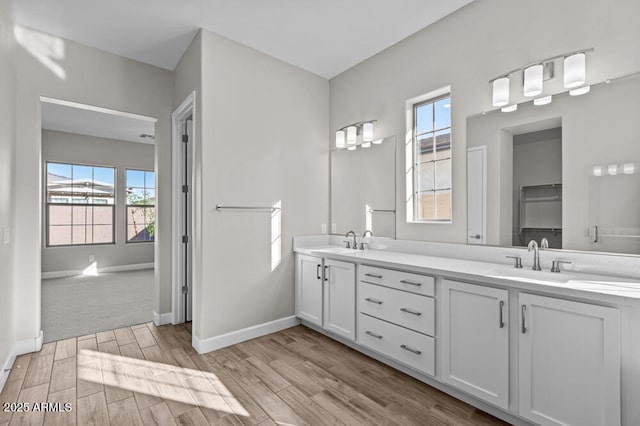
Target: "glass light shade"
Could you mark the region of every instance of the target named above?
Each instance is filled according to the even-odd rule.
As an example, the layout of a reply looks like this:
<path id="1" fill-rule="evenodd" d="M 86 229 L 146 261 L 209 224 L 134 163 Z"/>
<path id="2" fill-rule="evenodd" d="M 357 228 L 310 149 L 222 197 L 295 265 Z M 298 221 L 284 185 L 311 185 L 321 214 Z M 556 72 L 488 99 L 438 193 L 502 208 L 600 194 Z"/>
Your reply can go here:
<path id="1" fill-rule="evenodd" d="M 357 148 L 357 146 L 355 145 L 351 145 L 353 146 L 348 146 L 347 150 L 351 151 L 355 151 Z"/>
<path id="2" fill-rule="evenodd" d="M 602 166 L 598 165 L 599 166 L 593 166 L 593 175 L 596 176 L 602 176 L 603 172 L 603 170 Z"/>
<path id="3" fill-rule="evenodd" d="M 354 126 L 348 126 L 346 130 L 346 139 L 347 145 L 351 146 L 356 144 L 357 128 Z"/>
<path id="4" fill-rule="evenodd" d="M 608 174 L 613 176 L 617 175 L 618 169 L 618 168 L 617 164 L 609 164 L 607 167 Z"/>
<path id="5" fill-rule="evenodd" d="M 346 138 L 345 131 L 343 130 L 338 130 L 336 133 L 336 147 L 339 148 L 344 148 L 346 145 Z"/>
<path id="6" fill-rule="evenodd" d="M 371 147 L 372 142 L 363 142 L 361 145 L 362 148 L 367 148 Z"/>
<path id="7" fill-rule="evenodd" d="M 543 87 L 543 65 L 538 64 L 529 67 L 524 70 L 524 86 L 523 95 L 529 97 L 536 96 L 542 93 Z"/>
<path id="8" fill-rule="evenodd" d="M 585 86 L 570 90 L 569 93 L 572 96 L 577 96 L 589 93 L 590 89 L 590 86 L 588 85 L 586 86 Z"/>
<path id="9" fill-rule="evenodd" d="M 634 174 L 635 170 L 635 166 L 634 163 L 624 163 L 623 166 L 623 173 L 628 175 L 633 174 Z"/>
<path id="10" fill-rule="evenodd" d="M 499 107 L 507 105 L 509 102 L 509 83 L 510 81 L 508 77 L 503 77 L 497 79 L 493 81 L 493 106 Z"/>
<path id="11" fill-rule="evenodd" d="M 547 105 L 547 104 L 551 103 L 552 99 L 552 96 L 550 95 L 548 96 L 542 97 L 534 99 L 533 103 L 537 106 Z"/>
<path id="12" fill-rule="evenodd" d="M 363 141 L 365 142 L 369 142 L 373 141 L 373 123 L 371 122 L 367 122 L 363 124 Z"/>
<path id="13" fill-rule="evenodd" d="M 513 105 L 506 106 L 502 108 L 501 109 L 502 112 L 512 112 L 517 110 L 518 106 L 517 104 L 513 104 Z"/>
<path id="14" fill-rule="evenodd" d="M 586 80 L 586 57 L 585 53 L 579 53 L 569 56 L 564 59 L 564 88 L 574 88 L 583 85 Z"/>
<path id="15" fill-rule="evenodd" d="M 371 142 L 374 144 L 382 144 L 383 140 L 384 139 L 378 139 Z"/>

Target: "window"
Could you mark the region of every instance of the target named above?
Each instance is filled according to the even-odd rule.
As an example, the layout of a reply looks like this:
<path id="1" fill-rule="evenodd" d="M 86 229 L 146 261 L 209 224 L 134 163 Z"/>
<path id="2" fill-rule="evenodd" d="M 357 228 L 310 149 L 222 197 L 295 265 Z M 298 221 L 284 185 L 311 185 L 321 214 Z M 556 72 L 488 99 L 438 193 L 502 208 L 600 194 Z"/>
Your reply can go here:
<path id="1" fill-rule="evenodd" d="M 115 169 L 111 167 L 104 167 L 48 162 L 46 166 L 47 170 L 46 184 L 47 188 L 46 213 L 46 224 L 47 246 L 57 246 L 99 244 L 114 244 Z"/>
<path id="2" fill-rule="evenodd" d="M 155 173 L 151 171 L 136 170 L 126 169 L 127 221 L 127 242 L 150 242 L 155 240 Z"/>
<path id="3" fill-rule="evenodd" d="M 412 131 L 411 152 L 407 154 L 412 156 L 412 197 L 409 197 L 412 202 L 412 220 L 430 222 L 450 222 L 452 218 L 451 125 L 451 104 L 450 93 L 412 104 Z"/>

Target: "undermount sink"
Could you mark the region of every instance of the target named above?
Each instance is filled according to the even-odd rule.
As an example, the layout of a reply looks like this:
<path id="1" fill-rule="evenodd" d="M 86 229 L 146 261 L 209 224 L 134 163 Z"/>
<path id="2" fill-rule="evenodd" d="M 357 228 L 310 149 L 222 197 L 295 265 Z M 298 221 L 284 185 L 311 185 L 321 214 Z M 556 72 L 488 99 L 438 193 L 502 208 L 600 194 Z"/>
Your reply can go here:
<path id="1" fill-rule="evenodd" d="M 491 276 L 496 278 L 540 281 L 544 281 L 558 283 L 566 283 L 576 278 L 572 275 L 564 272 L 557 273 L 548 271 L 538 271 L 527 268 L 517 268 L 506 266 L 491 268 L 486 273 L 487 276 Z"/>

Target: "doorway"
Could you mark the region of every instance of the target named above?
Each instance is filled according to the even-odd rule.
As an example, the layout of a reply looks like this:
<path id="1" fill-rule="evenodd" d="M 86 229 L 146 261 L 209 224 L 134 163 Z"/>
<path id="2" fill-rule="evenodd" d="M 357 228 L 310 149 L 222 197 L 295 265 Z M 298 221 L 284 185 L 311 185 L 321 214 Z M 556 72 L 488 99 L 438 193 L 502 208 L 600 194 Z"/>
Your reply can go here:
<path id="1" fill-rule="evenodd" d="M 193 169 L 195 146 L 195 93 L 191 93 L 173 114 L 173 158 L 172 162 L 173 172 L 173 193 L 172 197 L 173 213 L 173 231 L 172 258 L 173 262 L 172 297 L 173 325 L 192 321 L 193 315 L 193 282 L 194 246 L 194 193 L 195 185 Z"/>
<path id="2" fill-rule="evenodd" d="M 41 150 L 43 184 L 41 262 L 42 326 L 45 343 L 153 321 L 155 285 L 154 270 L 156 217 L 155 118 L 50 98 L 41 98 Z"/>

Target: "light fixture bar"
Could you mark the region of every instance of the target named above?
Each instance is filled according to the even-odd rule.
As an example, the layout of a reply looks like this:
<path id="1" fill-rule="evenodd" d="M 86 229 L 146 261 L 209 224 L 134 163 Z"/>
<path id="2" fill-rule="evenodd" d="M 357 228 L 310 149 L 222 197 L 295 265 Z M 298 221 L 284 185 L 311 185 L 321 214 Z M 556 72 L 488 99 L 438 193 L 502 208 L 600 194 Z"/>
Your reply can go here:
<path id="1" fill-rule="evenodd" d="M 532 62 L 526 65 L 512 70 L 506 73 L 503 73 L 496 77 L 488 81 L 491 85 L 495 80 L 506 77 L 516 72 L 523 71 L 531 66 L 548 62 L 574 55 L 580 53 L 589 53 L 594 51 L 594 48 L 590 48 L 586 49 L 582 49 L 569 52 L 557 55 L 544 59 Z"/>

